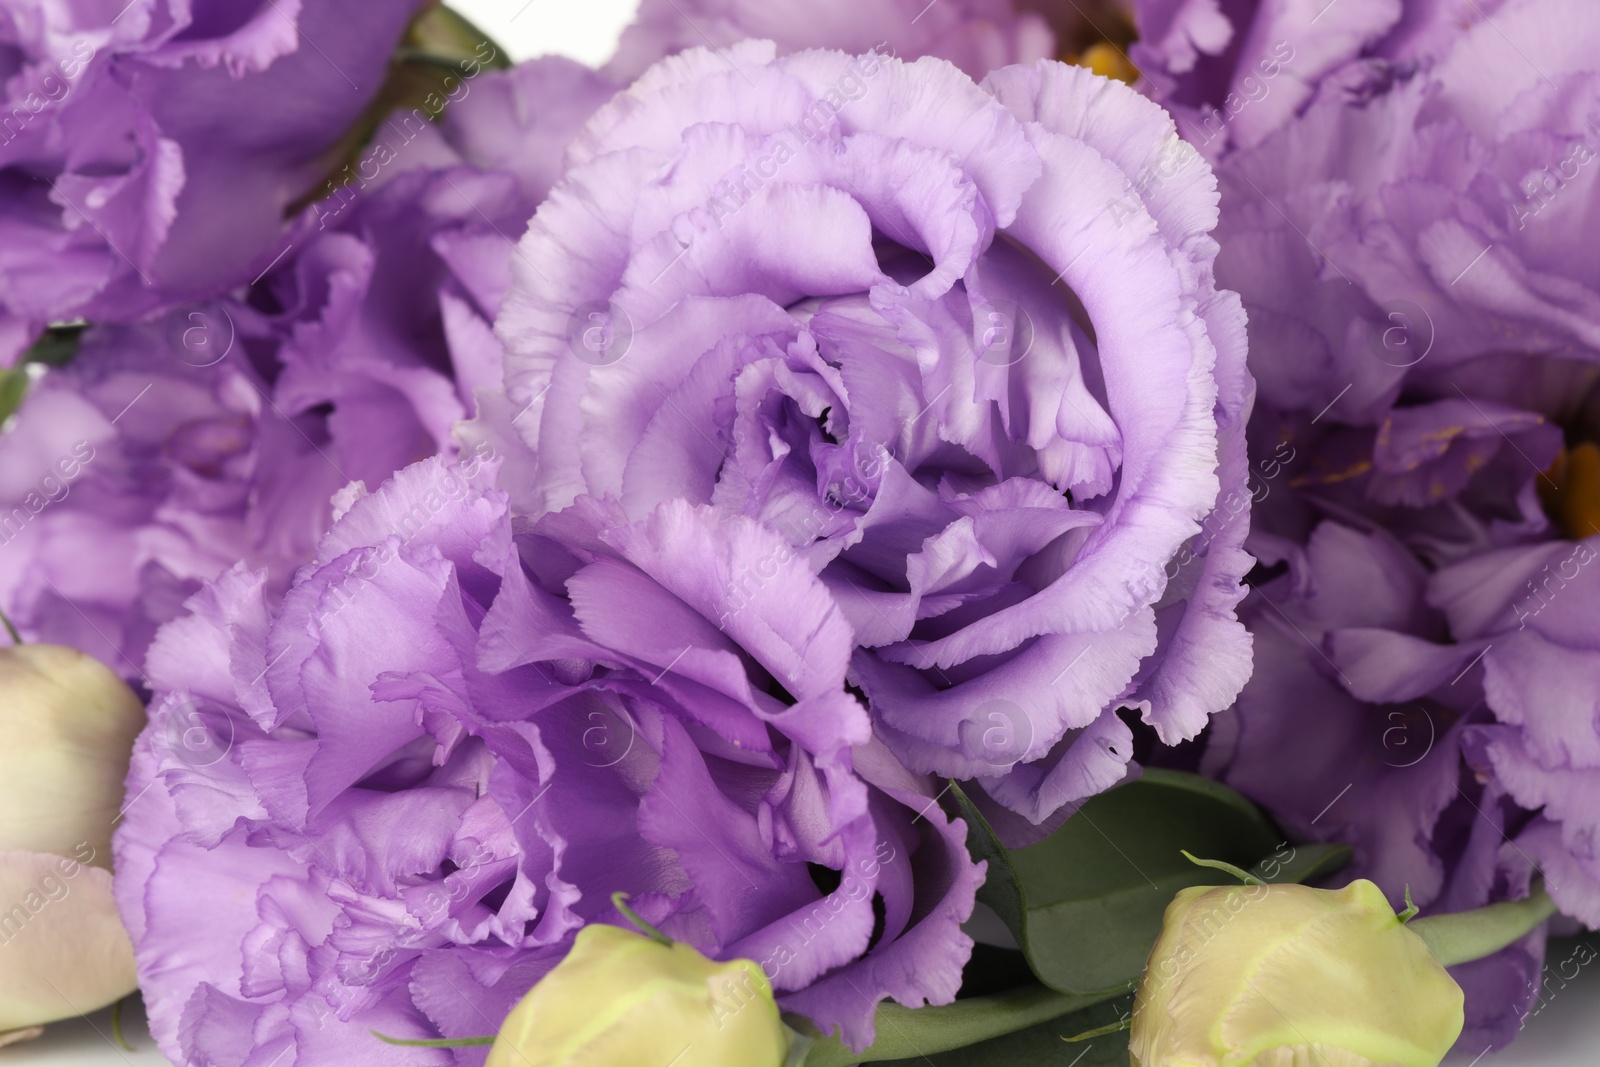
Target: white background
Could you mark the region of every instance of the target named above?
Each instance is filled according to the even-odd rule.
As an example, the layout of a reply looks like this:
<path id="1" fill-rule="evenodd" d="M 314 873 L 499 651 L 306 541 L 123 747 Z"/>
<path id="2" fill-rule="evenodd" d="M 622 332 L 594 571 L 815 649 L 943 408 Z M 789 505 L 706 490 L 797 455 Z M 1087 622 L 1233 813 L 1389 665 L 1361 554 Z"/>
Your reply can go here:
<path id="1" fill-rule="evenodd" d="M 598 66 L 609 58 L 619 33 L 630 21 L 638 0 L 450 0 L 452 6 L 473 20 L 518 59 L 555 52 Z M 1552 981 L 1545 1005 L 1510 1049 L 1491 1054 L 1457 1053 L 1446 1060 L 1447 1067 L 1594 1067 L 1600 1063 L 1600 967 L 1590 965 L 1575 981 L 1558 990 Z M 140 1009 L 134 1001 L 126 1012 L 122 1028 L 136 1049 L 128 1053 L 112 1042 L 109 1010 L 86 1019 L 51 1025 L 42 1039 L 0 1050 L 0 1066 L 13 1067 L 165 1067 L 166 1061 L 150 1041 Z M 806 0 L 768 0 L 775 3 L 802 3 Z M 1563 959 L 1571 949 L 1562 948 L 1557 953 Z"/>

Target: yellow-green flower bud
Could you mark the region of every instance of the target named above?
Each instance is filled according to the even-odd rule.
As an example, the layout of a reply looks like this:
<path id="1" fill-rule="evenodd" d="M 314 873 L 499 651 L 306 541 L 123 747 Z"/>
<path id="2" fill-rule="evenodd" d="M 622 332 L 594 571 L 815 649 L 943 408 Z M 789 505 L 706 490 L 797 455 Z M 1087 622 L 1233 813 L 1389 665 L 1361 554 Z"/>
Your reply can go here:
<path id="1" fill-rule="evenodd" d="M 133 742 L 147 721 L 143 704 L 122 680 L 99 661 L 75 649 L 55 645 L 27 644 L 0 648 L 0 734 L 6 741 L 0 748 L 0 848 L 52 854 L 111 869 L 110 838 L 122 804 Z"/>
<path id="2" fill-rule="evenodd" d="M 1134 1003 L 1130 1048 L 1132 1067 L 1437 1067 L 1463 1029 L 1463 993 L 1419 936 L 1402 924 L 1376 884 L 1360 879 L 1338 892 L 1288 884 L 1183 889 L 1166 910 L 1162 933 L 1154 947 Z"/>
<path id="3" fill-rule="evenodd" d="M 787 1037 L 770 986 L 759 965 L 747 958 L 715 963 L 685 943 L 665 944 L 614 926 L 591 924 L 580 931 L 568 956 L 519 1002 L 504 1022 L 489 1053 L 486 1067 L 634 1067 L 654 1063 L 676 1067 L 782 1067 L 787 1051 Z"/>
<path id="4" fill-rule="evenodd" d="M 81 651 L 54 645 L 16 645 L 0 650 L 0 811 L 0 1032 L 0 1042 L 38 1034 L 38 1025 L 98 1009 L 132 992 L 137 987 L 132 945 L 121 924 L 112 891 L 110 837 L 123 800 L 132 744 L 147 719 L 141 701 L 111 670 Z"/>

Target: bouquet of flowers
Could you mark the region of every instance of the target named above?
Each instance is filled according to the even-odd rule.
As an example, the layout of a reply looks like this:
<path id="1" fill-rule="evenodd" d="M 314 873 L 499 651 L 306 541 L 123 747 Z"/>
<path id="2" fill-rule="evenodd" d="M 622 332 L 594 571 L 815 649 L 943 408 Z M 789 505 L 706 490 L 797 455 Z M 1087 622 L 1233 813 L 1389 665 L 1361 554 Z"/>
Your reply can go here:
<path id="1" fill-rule="evenodd" d="M 159 1050 L 183 1067 L 839 1067 L 859 1063 L 1421 1067 L 1506 1045 L 1540 1007 L 1545 954 L 1594 952 L 1552 940 L 1600 919 L 1600 309 L 1600 11 L 1563 0 L 644 0 L 607 65 L 525 59 L 437 0 L 134 0 L 106 5 L 14 0 L 0 18 L 0 593 L 12 646 L 0 650 L 0 796 L 0 1043 L 141 993 Z"/>

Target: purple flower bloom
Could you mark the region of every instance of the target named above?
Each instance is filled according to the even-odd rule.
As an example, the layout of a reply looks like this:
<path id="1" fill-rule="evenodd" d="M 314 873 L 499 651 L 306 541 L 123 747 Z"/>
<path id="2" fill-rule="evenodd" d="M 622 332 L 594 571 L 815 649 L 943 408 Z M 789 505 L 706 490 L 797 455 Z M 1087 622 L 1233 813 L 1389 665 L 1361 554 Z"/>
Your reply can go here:
<path id="1" fill-rule="evenodd" d="M 240 560 L 267 571 L 270 598 L 280 595 L 332 520 L 331 496 L 349 482 L 378 485 L 411 461 L 457 448 L 450 429 L 474 410 L 474 393 L 499 389 L 502 352 L 490 328 L 508 283 L 513 239 L 548 190 L 567 139 L 612 89 L 593 72 L 564 60 L 540 60 L 505 72 L 471 69 L 438 124 L 421 108 L 391 116 L 325 199 L 308 207 L 290 228 L 289 255 L 242 293 L 190 304 L 148 324 L 91 327 L 71 363 L 35 380 L 13 426 L 0 439 L 0 604 L 29 638 L 70 643 L 135 678 L 153 633 L 202 584 Z M 556 97 L 529 131 L 529 100 L 549 90 Z"/>
<path id="2" fill-rule="evenodd" d="M 1600 39 L 1600 16 L 1576 11 L 1557 47 L 1548 37 L 1552 19 L 1565 20 L 1568 6 L 1552 0 L 1519 0 L 1454 38 L 1453 46 L 1426 65 L 1376 57 L 1350 62 L 1325 78 L 1303 114 L 1217 163 L 1224 193 L 1218 277 L 1245 295 L 1263 402 L 1280 412 L 1300 412 L 1351 430 L 1319 450 L 1331 458 L 1322 481 L 1355 484 L 1375 503 L 1416 507 L 1457 496 L 1480 470 L 1504 466 L 1503 483 L 1530 473 L 1506 437 L 1540 469 L 1552 462 L 1559 437 L 1546 422 L 1566 419 L 1593 379 L 1593 352 L 1600 347 L 1600 272 L 1583 241 L 1600 159 L 1600 88 L 1587 45 Z M 1525 370 L 1529 355 L 1549 357 L 1536 375 Z M 1370 459 L 1363 470 L 1341 460 Z M 1303 350 L 1294 360 L 1271 354 Z M 1273 84 L 1297 82 L 1290 71 Z"/>
<path id="3" fill-rule="evenodd" d="M 1313 26 L 1309 13 L 1270 3 L 1143 3 L 1141 61 L 1155 96 L 1174 105 L 1182 129 L 1215 163 L 1223 193 L 1218 279 L 1240 292 L 1250 316 L 1251 366 L 1262 392 L 1250 432 L 1257 455 L 1283 457 L 1258 509 L 1252 551 L 1290 565 L 1248 611 L 1258 642 L 1257 673 L 1218 736 L 1232 780 L 1301 832 L 1358 844 L 1361 868 L 1396 896 L 1405 886 L 1443 911 L 1522 894 L 1537 873 L 1567 916 L 1600 922 L 1600 872 L 1594 842 L 1600 737 L 1593 696 L 1600 643 L 1585 605 L 1600 484 L 1586 469 L 1600 425 L 1600 270 L 1589 250 L 1600 150 L 1600 16 L 1557 0 L 1335 4 Z M 1467 1042 L 1510 1040 L 1529 1004 L 1525 974 L 1537 974 L 1537 937 L 1473 967 Z M 1412 766 L 1382 747 L 1425 728 L 1436 738 L 1428 756 Z M 1260 62 L 1280 42 L 1289 52 L 1271 72 Z"/>
<path id="4" fill-rule="evenodd" d="M 1477 768 L 1524 807 L 1541 815 L 1515 840 L 1527 860 L 1542 872 L 1551 895 L 1563 912 L 1594 928 L 1600 923 L 1600 724 L 1595 701 L 1600 674 L 1600 626 L 1594 607 L 1600 588 L 1600 537 L 1576 542 L 1559 540 L 1483 553 L 1441 569 L 1432 579 L 1428 595 L 1444 614 L 1458 640 L 1483 645 L 1484 691 L 1499 724 L 1472 729 L 1468 747 Z"/>
<path id="5" fill-rule="evenodd" d="M 377 492 L 352 500 L 275 612 L 264 602 L 264 575 L 237 566 L 190 601 L 191 614 L 166 626 L 151 652 L 152 718 L 134 753 L 129 810 L 116 842 L 120 895 L 158 1043 L 176 1062 L 269 1060 L 293 1048 L 285 1062 L 449 1063 L 451 1052 L 382 1047 L 366 1028 L 402 1036 L 491 1034 L 516 1000 L 564 954 L 576 929 L 591 921 L 620 922 L 609 897 L 625 890 L 648 919 L 713 956 L 759 960 L 786 1006 L 861 1045 L 871 1039 L 873 1005 L 886 996 L 912 1005 L 953 1000 L 971 943 L 961 932 L 983 872 L 966 854 L 964 825 L 940 811 L 935 781 L 908 773 L 872 735 L 866 712 L 844 685 L 855 635 L 826 586 L 804 568 L 784 568 L 737 606 L 733 576 L 783 555 L 788 546 L 755 521 L 680 501 L 663 504 L 638 523 L 588 497 L 514 535 L 505 494 L 487 487 L 497 465 L 475 452 L 459 468 L 436 458 L 408 468 Z M 205 951 L 195 951 L 196 908 L 207 909 Z M 480 1063 L 483 1049 L 461 1049 L 457 1062 Z"/>
<path id="6" fill-rule="evenodd" d="M 1150 91 L 1177 116 L 1182 131 L 1211 155 L 1230 146 L 1253 147 L 1294 118 L 1314 95 L 1323 79 L 1359 58 L 1379 59 L 1403 70 L 1431 63 L 1472 27 L 1484 23 L 1504 0 L 1356 0 L 1316 6 L 1247 0 L 1131 0 L 1140 38 L 1129 50 Z"/>
<path id="7" fill-rule="evenodd" d="M 979 780 L 993 797 L 1038 823 L 1125 776 L 1132 739 L 1117 709 L 1136 706 L 1168 743 L 1192 736 L 1233 697 L 1249 672 L 1249 639 L 1235 619 L 1248 510 L 1242 420 L 1250 401 L 1238 302 L 1210 282 L 1215 195 L 1204 166 L 1142 197 L 1131 182 L 1178 142 L 1169 119 L 1125 86 L 1055 62 L 1001 70 L 979 87 L 947 63 L 815 52 L 775 59 L 771 43 L 750 42 L 721 53 L 699 50 L 665 61 L 600 111 L 570 151 L 571 170 L 530 224 L 498 329 L 507 344 L 506 398 L 485 410 L 480 431 L 510 458 L 504 483 L 521 511 L 547 514 L 586 493 L 616 500 L 635 519 L 678 496 L 756 518 L 781 534 L 791 554 L 763 571 L 731 575 L 741 597 L 752 597 L 792 559 L 820 574 L 850 621 L 858 643 L 850 679 L 867 694 L 878 733 L 915 770 Z"/>
<path id="8" fill-rule="evenodd" d="M 71 5 L 49 0 L 9 5 L 0 18 L 0 202 L 0 356 L 9 364 L 45 323 L 79 316 L 124 322 L 249 281 L 278 253 L 286 208 L 315 184 L 333 161 L 330 152 L 375 95 L 417 0 L 381 0 L 352 7 L 323 0 L 297 0 L 223 12 L 143 0 L 126 5 Z"/>
<path id="9" fill-rule="evenodd" d="M 67 644 L 86 650 L 128 677 L 137 677 L 153 632 L 200 584 L 242 558 L 273 569 L 281 583 L 309 555 L 327 519 L 328 499 L 345 481 L 318 446 L 326 444 L 324 419 L 290 420 L 276 405 L 243 350 L 268 330 L 260 317 L 235 302 L 220 302 L 190 318 L 171 317 L 147 326 L 105 326 L 88 331 L 73 363 L 38 376 L 0 444 L 0 597 L 7 614 L 30 639 Z"/>
<path id="10" fill-rule="evenodd" d="M 1505 785 L 1477 774 L 1466 756 L 1493 719 L 1485 705 L 1485 641 L 1450 642 L 1448 619 L 1427 600 L 1429 575 L 1421 562 L 1385 531 L 1365 532 L 1328 520 L 1316 526 L 1303 546 L 1263 536 L 1251 543 L 1267 563 L 1287 563 L 1285 573 L 1257 587 L 1242 612 L 1255 637 L 1256 669 L 1233 708 L 1217 716 L 1209 733 L 1204 768 L 1269 809 L 1293 839 L 1348 843 L 1356 854 L 1339 879 L 1370 878 L 1400 907 L 1407 895 L 1428 914 L 1459 911 L 1526 894 L 1535 844 L 1544 833 Z M 1452 969 L 1467 994 L 1467 1027 L 1459 1044 L 1475 1054 L 1486 1042 L 1501 1046 L 1514 1036 L 1535 995 L 1544 939 L 1541 933 L 1489 959 Z"/>
<path id="11" fill-rule="evenodd" d="M 1053 35 L 1040 15 L 1015 10 L 1011 0 L 946 0 L 931 4 L 923 0 L 862 0 L 852 3 L 829 2 L 804 5 L 769 4 L 758 0 L 642 0 L 635 21 L 625 31 L 605 72 L 623 81 L 632 81 L 658 60 L 689 49 L 729 46 L 750 38 L 774 40 L 781 54 L 822 47 L 860 54 L 873 50 L 907 59 L 930 55 L 951 61 L 975 80 L 1000 67 L 1051 57 L 1055 51 Z"/>

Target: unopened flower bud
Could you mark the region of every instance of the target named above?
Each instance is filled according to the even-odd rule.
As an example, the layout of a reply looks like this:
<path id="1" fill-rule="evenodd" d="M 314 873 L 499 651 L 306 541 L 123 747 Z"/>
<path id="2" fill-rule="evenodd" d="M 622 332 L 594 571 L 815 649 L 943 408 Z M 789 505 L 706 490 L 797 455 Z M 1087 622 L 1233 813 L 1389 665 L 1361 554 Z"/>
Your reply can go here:
<path id="1" fill-rule="evenodd" d="M 686 943 L 665 944 L 614 926 L 591 924 L 579 932 L 571 953 L 520 1001 L 504 1022 L 489 1053 L 486 1067 L 631 1067 L 658 1062 L 676 1067 L 781 1067 L 788 1042 L 769 984 L 758 964 L 751 960 L 711 961 Z"/>
<path id="2" fill-rule="evenodd" d="M 133 992 L 137 986 L 133 948 L 118 916 L 109 872 L 58 855 L 4 850 L 0 855 L 0 1044 L 6 1034 L 97 1010 Z"/>
<path id="3" fill-rule="evenodd" d="M 1133 1067 L 1297 1067 L 1301 1065 L 1437 1067 L 1463 1027 L 1463 992 L 1417 934 L 1405 927 L 1374 883 L 1359 879 L 1337 892 L 1287 884 L 1187 888 L 1166 909 L 1163 929 L 1151 955 L 1134 1004 L 1130 1049 Z"/>
<path id="4" fill-rule="evenodd" d="M 36 1036 L 37 1025 L 95 1010 L 130 994 L 137 986 L 132 945 L 120 922 L 111 889 L 111 831 L 121 807 L 132 745 L 145 720 L 144 706 L 126 684 L 102 664 L 77 650 L 49 644 L 0 647 L 0 754 L 0 1032 L 15 1036 Z"/>
<path id="5" fill-rule="evenodd" d="M 121 806 L 133 742 L 147 720 L 141 701 L 120 678 L 97 660 L 74 649 L 55 645 L 29 644 L 0 648 L 0 734 L 6 741 L 0 748 L 0 849 L 56 854 L 110 869 L 110 837 Z"/>

